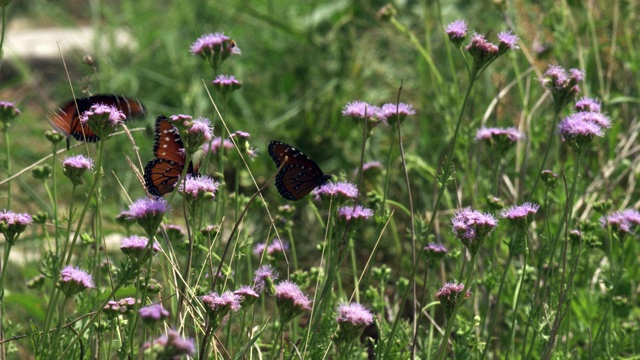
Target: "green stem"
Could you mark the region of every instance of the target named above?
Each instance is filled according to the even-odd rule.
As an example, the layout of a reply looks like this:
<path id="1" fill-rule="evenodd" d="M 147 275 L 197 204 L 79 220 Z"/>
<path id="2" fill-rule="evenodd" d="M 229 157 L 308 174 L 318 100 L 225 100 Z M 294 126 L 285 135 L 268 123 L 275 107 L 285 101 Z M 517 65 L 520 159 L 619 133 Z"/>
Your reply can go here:
<path id="1" fill-rule="evenodd" d="M 507 350 L 506 357 L 504 358 L 509 358 L 509 354 L 511 349 L 511 344 L 514 338 L 515 334 L 516 323 L 517 317 L 518 308 L 520 303 L 520 298 L 524 284 L 526 274 L 527 266 L 527 261 L 529 252 L 528 245 L 527 241 L 527 248 L 525 251 L 523 262 L 523 267 L 522 272 L 515 303 L 513 310 L 511 325 L 511 333 L 509 337 L 509 342 L 506 348 Z"/>
<path id="2" fill-rule="evenodd" d="M 4 340 L 0 346 L 0 354 L 3 360 L 5 358 L 4 333 L 3 319 L 4 313 L 4 305 L 5 283 L 5 276 L 7 268 L 9 256 L 12 245 L 10 241 L 5 240 L 4 253 L 2 265 L 2 271 L 0 274 L 0 340 Z"/>
<path id="3" fill-rule="evenodd" d="M 542 171 L 545 169 L 545 165 L 554 142 L 553 143 L 554 136 L 556 129 L 557 122 L 560 116 L 560 111 L 554 113 L 553 123 L 549 131 L 550 132 L 548 136 L 549 142 L 546 149 L 539 169 L 536 175 L 536 178 L 532 187 L 529 194 L 528 199 L 530 199 L 534 196 L 536 188 L 540 180 Z"/>
<path id="4" fill-rule="evenodd" d="M 12 173 L 11 168 L 10 143 L 8 128 L 9 124 L 3 129 L 5 141 L 6 156 L 6 160 L 7 178 L 11 177 Z M 11 191 L 11 180 L 7 184 L 7 209 L 11 209 L 11 198 L 12 200 Z M 2 29 L 4 33 L 4 6 L 3 9 L 3 25 Z M 2 48 L 0 47 L 0 53 Z"/>
<path id="5" fill-rule="evenodd" d="M 500 284 L 498 292 L 496 296 L 496 305 L 492 315 L 492 319 L 488 329 L 486 344 L 480 360 L 485 358 L 491 343 L 496 321 L 498 317 L 499 313 L 499 306 L 501 298 L 502 292 L 505 282 L 507 273 L 508 273 L 513 256 L 511 254 L 507 260 L 506 264 L 504 266 L 504 270 L 502 275 Z M 513 238 L 512 241 L 516 241 Z"/>

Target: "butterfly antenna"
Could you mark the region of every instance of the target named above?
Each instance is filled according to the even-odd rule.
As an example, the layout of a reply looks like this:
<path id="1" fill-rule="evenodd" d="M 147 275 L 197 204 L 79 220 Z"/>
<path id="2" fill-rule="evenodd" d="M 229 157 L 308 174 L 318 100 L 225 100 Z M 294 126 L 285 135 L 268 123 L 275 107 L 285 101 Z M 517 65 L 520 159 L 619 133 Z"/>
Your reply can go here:
<path id="1" fill-rule="evenodd" d="M 248 209 L 251 204 L 274 179 L 279 172 L 284 166 L 288 160 L 288 156 L 285 156 L 285 159 L 276 171 L 262 187 L 260 187 L 256 193 L 254 193 L 245 206 L 237 221 L 236 221 L 227 241 L 217 269 L 212 284 L 212 291 L 214 291 L 218 279 L 220 275 L 223 263 L 229 248 L 232 242 L 234 235 L 243 219 Z"/>

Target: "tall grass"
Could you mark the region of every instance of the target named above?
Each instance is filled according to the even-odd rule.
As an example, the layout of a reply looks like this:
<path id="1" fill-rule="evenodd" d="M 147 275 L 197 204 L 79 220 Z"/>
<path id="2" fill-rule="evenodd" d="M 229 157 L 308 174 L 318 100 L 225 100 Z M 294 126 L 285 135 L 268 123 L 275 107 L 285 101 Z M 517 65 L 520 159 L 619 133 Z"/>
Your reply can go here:
<path id="1" fill-rule="evenodd" d="M 118 92 L 139 98 L 150 110 L 146 122 L 127 122 L 127 129 L 95 144 L 74 143 L 66 150 L 61 135 L 51 133 L 44 113 L 71 96 L 63 67 L 36 92 L 35 70 L 16 60 L 2 59 L 1 100 L 12 101 L 22 112 L 14 117 L 3 103 L 0 165 L 0 231 L 6 236 L 0 278 L 1 358 L 166 358 L 188 354 L 194 358 L 381 358 L 608 358 L 637 356 L 638 336 L 637 245 L 640 199 L 635 185 L 640 169 L 637 143 L 638 129 L 637 33 L 633 30 L 639 7 L 630 2 L 450 3 L 412 3 L 397 7 L 356 2 L 272 3 L 232 3 L 124 1 L 116 3 L 97 2 L 74 10 L 38 0 L 29 5 L 11 2 L 2 6 L 4 35 L 7 24 L 20 17 L 89 23 L 101 34 L 94 45 L 95 69 L 81 64 L 84 54 L 65 54 L 76 93 Z M 138 176 L 153 156 L 153 120 L 157 114 L 185 114 L 209 119 L 224 150 L 202 151 L 201 142 L 187 139 L 190 121 L 180 130 L 188 158 L 199 159 L 202 178 L 181 177 L 177 190 L 166 195 L 162 203 L 151 203 Z M 278 170 L 269 157 L 266 145 L 272 138 L 294 145 L 333 176 L 330 184 L 294 203 L 282 199 L 272 182 Z M 242 52 L 216 63 L 188 52 L 200 35 L 223 31 Z M 93 166 L 76 181 L 69 181 L 68 156 L 79 154 L 93 159 Z M 243 83 L 241 89 L 225 94 L 211 82 L 220 74 L 233 75 Z M 469 28 L 464 39 L 453 38 L 444 28 L 455 19 L 466 19 Z M 115 30 L 127 30 L 135 40 L 133 47 L 118 47 Z M 498 54 L 474 35 L 474 31 L 500 47 Z M 519 38 L 505 49 L 505 29 Z M 612 122 L 585 130 L 595 118 Z M 585 96 L 598 100 L 585 104 L 577 101 Z M 241 130 L 251 137 L 229 135 Z"/>

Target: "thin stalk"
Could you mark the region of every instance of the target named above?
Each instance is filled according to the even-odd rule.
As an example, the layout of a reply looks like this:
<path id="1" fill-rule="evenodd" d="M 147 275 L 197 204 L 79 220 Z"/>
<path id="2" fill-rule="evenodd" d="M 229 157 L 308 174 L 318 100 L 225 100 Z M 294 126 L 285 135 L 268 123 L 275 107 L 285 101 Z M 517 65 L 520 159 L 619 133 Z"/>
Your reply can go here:
<path id="1" fill-rule="evenodd" d="M 513 256 L 510 254 L 504 266 L 504 270 L 502 275 L 498 292 L 496 296 L 496 306 L 493 312 L 491 321 L 488 330 L 486 344 L 480 360 L 485 358 L 491 343 L 496 321 L 498 317 L 499 313 L 499 308 L 500 300 L 504 286 L 507 274 L 510 268 L 510 264 L 512 260 Z M 513 238 L 512 241 L 516 241 Z"/>
<path id="2" fill-rule="evenodd" d="M 3 131 L 4 133 L 5 143 L 6 161 L 7 177 L 11 177 L 11 166 L 10 143 L 10 139 L 8 129 L 8 124 Z M 12 200 L 11 191 L 11 182 L 7 182 L 7 209 L 11 209 L 11 198 Z M 3 11 L 3 25 L 2 30 L 4 34 L 4 7 L 2 7 Z M 0 45 L 0 53 L 2 49 Z"/>

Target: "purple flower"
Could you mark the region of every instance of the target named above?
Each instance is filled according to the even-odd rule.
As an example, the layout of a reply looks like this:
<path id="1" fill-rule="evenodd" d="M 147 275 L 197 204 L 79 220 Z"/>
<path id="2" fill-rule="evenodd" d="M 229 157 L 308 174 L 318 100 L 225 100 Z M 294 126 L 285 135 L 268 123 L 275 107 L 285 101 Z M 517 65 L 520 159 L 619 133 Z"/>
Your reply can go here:
<path id="1" fill-rule="evenodd" d="M 236 79 L 233 75 L 218 75 L 212 83 L 214 87 L 217 91 L 224 95 L 229 94 L 241 88 L 242 87 L 242 83 Z"/>
<path id="2" fill-rule="evenodd" d="M 77 156 L 66 157 L 63 163 L 63 171 L 64 175 L 68 177 L 74 185 L 78 185 L 82 184 L 82 177 L 87 170 L 91 170 L 93 167 L 93 160 L 83 155 L 75 155 Z"/>
<path id="3" fill-rule="evenodd" d="M 397 120 L 401 122 L 405 120 L 407 116 L 414 115 L 416 112 L 410 104 L 400 103 L 397 104 L 393 103 L 387 103 L 382 106 L 378 112 L 378 118 L 388 123 L 392 123 Z"/>
<path id="4" fill-rule="evenodd" d="M 29 214 L 25 213 L 17 213 L 4 209 L 0 214 L 0 233 L 4 234 L 7 242 L 11 245 L 13 245 L 18 236 L 33 222 L 32 218 Z"/>
<path id="5" fill-rule="evenodd" d="M 246 307 L 248 307 L 254 303 L 259 297 L 259 295 L 254 289 L 247 285 L 244 285 L 234 291 L 234 294 L 240 296 L 241 298 L 242 304 Z"/>
<path id="6" fill-rule="evenodd" d="M 362 328 L 369 325 L 373 324 L 373 314 L 362 305 L 358 303 L 353 303 L 349 304 L 340 304 L 335 312 L 337 312 L 336 321 L 342 326 L 346 325 L 358 328 Z"/>
<path id="7" fill-rule="evenodd" d="M 126 119 L 126 115 L 114 106 L 99 104 L 95 105 L 91 106 L 90 110 L 84 112 L 80 117 L 80 122 L 86 125 L 100 138 L 107 138 L 118 126 L 123 124 Z"/>
<path id="8" fill-rule="evenodd" d="M 127 315 L 131 314 L 134 307 L 137 302 L 139 305 L 140 301 L 136 301 L 133 297 L 127 297 L 117 301 L 113 300 L 108 301 L 106 305 L 104 306 L 103 311 L 106 314 L 113 317 L 120 315 Z"/>
<path id="9" fill-rule="evenodd" d="M 503 153 L 518 141 L 524 138 L 524 134 L 512 127 L 504 129 L 502 128 L 489 128 L 483 127 L 478 129 L 476 135 L 475 140 L 479 142 L 482 141 L 486 142 L 490 146 L 496 146 L 498 153 Z"/>
<path id="10" fill-rule="evenodd" d="M 205 143 L 203 147 L 203 152 L 205 153 L 209 152 L 214 153 L 218 153 L 222 142 L 222 145 L 225 150 L 232 149 L 234 146 L 232 142 L 228 139 L 221 140 L 223 139 L 219 137 L 217 137 L 208 143 Z"/>
<path id="11" fill-rule="evenodd" d="M 445 32 L 448 36 L 451 42 L 457 46 L 460 46 L 465 39 L 467 34 L 468 28 L 467 23 L 463 20 L 457 20 L 450 23 L 445 27 Z"/>
<path id="12" fill-rule="evenodd" d="M 482 244 L 486 238 L 497 225 L 499 223 L 492 214 L 484 214 L 476 210 L 472 210 L 468 207 L 457 212 L 452 220 L 453 230 L 455 235 L 469 250 L 472 254 L 476 254 Z"/>
<path id="13" fill-rule="evenodd" d="M 215 329 L 222 325 L 226 322 L 231 311 L 236 312 L 241 308 L 240 303 L 241 299 L 240 295 L 235 294 L 229 291 L 227 291 L 220 295 L 215 292 L 199 297 L 204 304 L 214 329 Z"/>
<path id="14" fill-rule="evenodd" d="M 467 45 L 465 49 L 471 54 L 474 59 L 474 67 L 479 69 L 485 66 L 495 59 L 499 54 L 499 47 L 485 39 L 484 35 L 475 33 L 473 36 L 469 45 Z"/>
<path id="15" fill-rule="evenodd" d="M 338 200 L 345 200 L 355 198 L 358 196 L 358 191 L 357 187 L 353 184 L 348 182 L 341 182 L 335 183 L 329 182 L 313 190 L 314 199 L 319 200 L 322 198 L 330 198 L 332 197 Z"/>
<path id="16" fill-rule="evenodd" d="M 568 116 L 577 117 L 581 117 L 585 121 L 593 123 L 597 125 L 603 129 L 609 129 L 611 126 L 611 121 L 609 117 L 599 112 L 577 112 Z"/>
<path id="17" fill-rule="evenodd" d="M 170 314 L 168 310 L 167 310 L 160 304 L 152 304 L 147 306 L 140 308 L 139 313 L 141 319 L 146 323 L 152 323 L 168 318 Z"/>
<path id="18" fill-rule="evenodd" d="M 640 214 L 637 210 L 631 209 L 627 209 L 623 211 L 617 211 L 610 214 L 604 216 L 600 218 L 600 222 L 602 226 L 606 228 L 610 226 L 620 237 L 633 232 L 640 224 Z"/>
<path id="19" fill-rule="evenodd" d="M 517 46 L 518 38 L 515 34 L 514 36 L 510 31 L 503 31 L 498 34 L 499 45 L 498 46 L 501 52 L 506 52 L 507 50 L 514 49 L 519 49 L 518 44 Z"/>
<path id="20" fill-rule="evenodd" d="M 444 309 L 446 317 L 449 318 L 457 306 L 457 303 L 460 298 L 460 294 L 464 289 L 464 285 L 462 284 L 451 283 L 447 282 L 443 287 L 439 289 L 435 296 L 440 302 Z M 464 297 L 465 299 L 469 298 L 471 294 L 467 291 Z"/>
<path id="21" fill-rule="evenodd" d="M 88 289 L 94 288 L 95 286 L 91 275 L 78 268 L 71 266 L 67 266 L 60 272 L 60 279 L 58 282 L 58 287 L 64 292 L 67 297 L 69 297 L 81 291 Z"/>
<path id="22" fill-rule="evenodd" d="M 150 355 L 153 359 L 178 359 L 185 355 L 191 356 L 195 355 L 195 345 L 193 339 L 187 339 L 182 337 L 179 332 L 173 330 L 169 330 L 166 335 L 163 335 L 151 342 L 147 342 L 143 344 L 142 349 L 146 355 Z"/>
<path id="23" fill-rule="evenodd" d="M 181 181 L 178 187 L 178 192 L 187 195 L 189 200 L 208 199 L 213 199 L 220 184 L 208 176 L 187 174 L 185 181 Z"/>
<path id="24" fill-rule="evenodd" d="M 194 42 L 190 49 L 192 54 L 195 55 L 208 56 L 208 53 L 214 53 L 217 51 L 221 51 L 226 52 L 230 55 L 237 55 L 241 54 L 241 50 L 236 46 L 234 41 L 222 33 L 217 32 L 203 35 Z"/>
<path id="25" fill-rule="evenodd" d="M 533 220 L 533 216 L 537 213 L 540 205 L 533 203 L 526 202 L 521 205 L 517 206 L 512 206 L 509 208 L 501 211 L 500 216 L 507 219 L 512 222 L 516 224 L 523 224 L 528 225 Z"/>
<path id="26" fill-rule="evenodd" d="M 372 161 L 363 164 L 363 172 L 366 172 L 370 170 L 380 170 L 385 169 L 380 161 Z"/>
<path id="27" fill-rule="evenodd" d="M 343 218 L 347 221 L 355 220 L 360 219 L 367 219 L 374 215 L 373 210 L 365 207 L 358 205 L 354 208 L 353 206 L 344 206 L 339 209 L 338 216 Z"/>
<path id="28" fill-rule="evenodd" d="M 9 121 L 18 116 L 21 112 L 15 105 L 14 103 L 5 101 L 0 101 L 0 121 L 3 125 L 3 130 L 6 130 L 9 126 Z"/>
<path id="29" fill-rule="evenodd" d="M 182 128 L 186 128 L 193 120 L 192 116 L 184 114 L 179 114 L 175 115 L 171 115 L 169 119 L 177 125 L 178 127 Z"/>
<path id="30" fill-rule="evenodd" d="M 282 324 L 285 324 L 303 312 L 303 311 L 311 309 L 311 301 L 301 290 L 295 283 L 285 280 L 275 286 L 275 290 L 276 304 L 279 310 Z"/>
<path id="31" fill-rule="evenodd" d="M 257 269 L 254 274 L 254 282 L 255 284 L 254 289 L 261 294 L 266 287 L 270 293 L 274 293 L 275 291 L 273 284 L 278 277 L 277 273 L 273 267 L 269 265 L 263 265 Z"/>
<path id="32" fill-rule="evenodd" d="M 196 119 L 188 122 L 184 121 L 185 127 L 183 139 L 185 145 L 185 149 L 190 152 L 191 156 L 202 145 L 212 140 L 212 132 L 210 120 L 202 117 Z"/>
<path id="33" fill-rule="evenodd" d="M 574 107 L 574 109 L 578 112 L 591 112 L 600 113 L 601 111 L 601 106 L 600 102 L 596 99 L 591 98 L 587 97 L 583 97 L 577 101 Z"/>
<path id="34" fill-rule="evenodd" d="M 584 78 L 584 74 L 582 71 L 575 69 L 571 69 L 569 74 L 563 67 L 550 65 L 547 71 L 543 75 L 541 82 L 542 86 L 551 92 L 553 98 L 555 111 L 558 112 L 567 105 L 572 102 L 575 97 L 580 91 L 576 84 Z"/>
<path id="35" fill-rule="evenodd" d="M 428 258 L 435 261 L 440 259 L 449 251 L 441 244 L 433 243 L 429 243 L 428 245 L 424 247 L 424 251 L 425 251 Z"/>
<path id="36" fill-rule="evenodd" d="M 594 122 L 586 120 L 582 113 L 570 114 L 558 124 L 558 132 L 562 137 L 562 141 L 568 141 L 574 148 L 579 149 L 584 145 L 588 144 L 596 136 L 603 136 L 604 133 L 601 127 Z"/>
<path id="37" fill-rule="evenodd" d="M 128 214 L 130 219 L 135 219 L 139 225 L 143 227 L 147 233 L 148 236 L 153 236 L 155 233 L 164 215 L 169 209 L 169 208 L 165 200 L 161 198 L 156 199 L 142 198 L 135 201 L 129 208 Z"/>
<path id="38" fill-rule="evenodd" d="M 229 135 L 231 139 L 232 138 L 235 138 L 239 140 L 246 140 L 250 138 L 250 134 L 248 132 L 242 131 L 237 131 Z"/>
<path id="39" fill-rule="evenodd" d="M 363 101 L 358 100 L 356 101 L 350 102 L 343 108 L 342 115 L 360 119 L 365 119 L 371 117 L 373 113 L 372 113 L 371 109 L 375 107 Z"/>
<path id="40" fill-rule="evenodd" d="M 127 255 L 131 255 L 139 261 L 143 261 L 149 258 L 150 253 L 148 250 L 153 250 L 153 254 L 162 251 L 160 244 L 156 241 L 154 241 L 151 248 L 149 248 L 149 244 L 150 240 L 145 237 L 141 237 L 134 235 L 122 239 L 120 248 L 123 253 Z"/>

